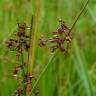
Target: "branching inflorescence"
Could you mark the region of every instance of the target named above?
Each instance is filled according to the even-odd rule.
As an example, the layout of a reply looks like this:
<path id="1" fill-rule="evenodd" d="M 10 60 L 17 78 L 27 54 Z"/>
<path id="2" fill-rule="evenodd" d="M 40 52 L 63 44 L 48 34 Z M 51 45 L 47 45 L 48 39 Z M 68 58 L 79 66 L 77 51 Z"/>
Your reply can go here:
<path id="1" fill-rule="evenodd" d="M 35 76 L 34 78 L 33 74 L 28 73 L 26 65 L 27 65 L 24 59 L 24 55 L 26 51 L 27 54 L 30 47 L 29 43 L 30 41 L 30 34 L 27 34 L 26 31 L 27 28 L 26 23 L 21 23 L 19 24 L 18 22 L 18 30 L 15 34 L 14 38 L 12 38 L 6 41 L 6 46 L 11 50 L 9 51 L 13 51 L 16 52 L 16 56 L 18 60 L 18 64 L 16 66 L 13 71 L 13 76 L 17 77 L 18 83 L 19 84 L 17 89 L 16 90 L 14 94 L 14 96 L 20 96 L 24 95 L 24 96 L 26 95 L 26 91 L 28 87 L 27 85 L 31 85 L 29 87 L 31 88 L 29 88 L 31 91 L 32 84 L 31 84 L 33 79 L 33 77 L 35 81 Z M 19 73 L 21 73 L 21 76 L 19 76 Z M 35 91 L 34 93 L 36 93 Z"/>
<path id="2" fill-rule="evenodd" d="M 16 56 L 20 57 L 21 52 L 26 51 L 27 52 L 29 47 L 31 46 L 29 44 L 28 46 L 29 37 L 30 36 L 26 35 L 26 23 L 22 23 L 24 24 L 18 24 L 18 32 L 15 33 L 16 39 L 14 38 L 15 39 L 10 39 L 6 41 L 6 44 L 8 48 L 12 51 L 16 51 Z"/>
<path id="3" fill-rule="evenodd" d="M 60 24 L 60 26 L 57 30 L 53 32 L 53 34 L 51 38 L 44 38 L 43 35 L 40 39 L 40 45 L 39 43 L 40 47 L 47 45 L 48 45 L 48 46 L 51 50 L 53 52 L 58 49 L 62 52 L 67 52 L 68 51 L 66 47 L 67 47 L 67 44 L 68 46 L 71 42 L 72 38 L 69 32 L 69 29 L 64 22 L 65 21 L 59 20 Z"/>

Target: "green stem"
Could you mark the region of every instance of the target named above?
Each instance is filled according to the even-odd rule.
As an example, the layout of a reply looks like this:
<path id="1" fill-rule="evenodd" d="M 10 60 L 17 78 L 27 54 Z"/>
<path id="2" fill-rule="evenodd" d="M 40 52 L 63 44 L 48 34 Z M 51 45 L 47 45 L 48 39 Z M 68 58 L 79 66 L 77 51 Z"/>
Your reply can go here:
<path id="1" fill-rule="evenodd" d="M 80 12 L 75 19 L 70 30 L 68 34 L 70 34 L 70 33 L 73 29 L 80 17 L 85 9 L 89 2 L 89 0 L 87 0 Z"/>
<path id="2" fill-rule="evenodd" d="M 33 22 L 33 14 L 32 16 L 30 29 L 29 40 L 29 44 L 30 48 L 28 50 L 28 55 L 27 68 L 27 74 L 28 72 L 28 68 L 32 66 L 29 66 L 29 62 L 30 52 L 31 44 L 32 34 Z"/>
<path id="3" fill-rule="evenodd" d="M 26 72 L 25 74 L 24 65 L 24 61 L 22 49 L 21 50 L 21 65 L 22 69 L 21 67 L 23 81 L 22 82 L 23 87 L 24 91 L 24 96 L 25 96 L 25 84 L 24 79 Z"/>
<path id="4" fill-rule="evenodd" d="M 33 72 L 29 69 L 32 67 L 30 63 L 30 55 L 32 46 L 31 45 L 32 41 L 33 29 L 33 14 L 32 16 L 30 28 L 29 40 L 29 44 L 30 48 L 28 50 L 28 54 L 27 67 L 27 74 L 31 73 L 30 74 Z M 26 91 L 25 89 L 26 93 L 26 96 L 29 96 L 29 93 L 27 89 L 29 86 L 29 84 L 26 84 Z M 29 80 L 28 76 L 26 79 Z"/>
<path id="5" fill-rule="evenodd" d="M 52 56 L 49 61 L 44 68 L 38 78 L 33 86 L 32 91 L 31 89 L 30 96 L 31 96 L 32 93 L 34 89 L 42 77 L 46 71 L 48 67 L 56 55 L 57 52 L 55 52 Z"/>
<path id="6" fill-rule="evenodd" d="M 81 10 L 78 15 L 76 16 L 76 18 L 75 18 L 74 22 L 73 22 L 72 27 L 70 29 L 68 33 L 69 36 L 73 29 L 73 30 L 77 22 L 84 11 L 89 2 L 89 0 L 86 1 L 86 2 Z M 69 49 L 69 45 L 67 45 L 67 51 Z M 66 54 L 66 57 L 67 57 L 67 54 Z M 67 52 L 68 53 L 68 52 Z"/>

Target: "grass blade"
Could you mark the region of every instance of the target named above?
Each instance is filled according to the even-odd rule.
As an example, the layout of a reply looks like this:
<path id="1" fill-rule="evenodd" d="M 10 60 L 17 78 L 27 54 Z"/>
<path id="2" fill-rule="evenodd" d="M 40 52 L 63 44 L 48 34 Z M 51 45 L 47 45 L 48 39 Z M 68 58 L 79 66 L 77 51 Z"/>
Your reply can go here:
<path id="1" fill-rule="evenodd" d="M 33 86 L 32 90 L 31 91 L 30 96 L 31 96 L 31 94 L 34 89 L 42 77 L 46 71 L 48 67 L 49 66 L 56 55 L 57 52 L 55 52 L 52 57 L 51 57 L 49 61 L 44 68 L 38 78 Z"/>
<path id="2" fill-rule="evenodd" d="M 79 48 L 76 42 L 75 40 L 74 45 L 75 57 L 74 55 L 75 66 L 80 78 L 82 81 L 83 85 L 85 89 L 85 92 L 87 96 L 93 96 L 93 92 L 92 89 L 89 78 L 88 74 L 88 70 L 86 64 L 81 56 Z"/>

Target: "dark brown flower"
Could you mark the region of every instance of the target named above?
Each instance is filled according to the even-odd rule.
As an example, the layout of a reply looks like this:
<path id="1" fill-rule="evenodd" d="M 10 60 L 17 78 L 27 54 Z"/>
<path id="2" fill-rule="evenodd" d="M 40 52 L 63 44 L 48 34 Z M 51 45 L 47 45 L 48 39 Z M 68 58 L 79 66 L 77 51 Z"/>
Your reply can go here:
<path id="1" fill-rule="evenodd" d="M 65 45 L 71 43 L 72 38 L 71 37 L 69 33 L 69 29 L 66 25 L 64 21 L 60 20 L 59 19 L 60 25 L 60 26 L 57 30 L 53 32 L 53 36 L 51 38 L 45 39 L 43 38 L 45 37 L 41 37 L 40 40 L 40 44 L 39 45 L 41 46 L 48 45 L 51 50 L 51 52 L 53 52 L 58 49 L 62 52 L 66 52 L 67 50 L 67 48 L 66 47 L 64 48 L 63 46 L 67 46 Z"/>
<path id="2" fill-rule="evenodd" d="M 30 45 L 26 44 L 24 44 L 24 48 L 26 52 L 27 51 L 28 53 L 28 49 L 30 48 Z"/>
<path id="3" fill-rule="evenodd" d="M 22 96 L 23 93 L 23 89 L 21 88 L 19 88 L 15 91 L 14 95 L 17 96 Z"/>
<path id="4" fill-rule="evenodd" d="M 21 29 L 25 30 L 26 28 L 27 27 L 25 22 L 21 23 L 18 23 L 18 25 L 19 31 Z"/>
<path id="5" fill-rule="evenodd" d="M 17 32 L 16 35 L 18 37 L 20 37 L 23 36 L 21 37 L 25 36 L 25 32 L 19 31 L 21 32 Z"/>
<path id="6" fill-rule="evenodd" d="M 10 48 L 13 46 L 13 41 L 10 39 L 5 42 L 7 47 Z"/>
<path id="7" fill-rule="evenodd" d="M 20 71 L 20 66 L 18 66 L 14 68 L 13 72 L 13 76 L 17 76 L 19 69 Z"/>
<path id="8" fill-rule="evenodd" d="M 66 52 L 66 50 L 63 46 L 59 46 L 60 51 L 62 52 Z"/>
<path id="9" fill-rule="evenodd" d="M 71 43 L 72 39 L 73 38 L 69 35 L 68 34 L 65 38 L 65 40 L 70 43 Z"/>
<path id="10" fill-rule="evenodd" d="M 43 34 L 40 39 L 39 46 L 40 44 L 40 48 L 41 47 L 46 45 L 46 41 L 43 36 Z"/>

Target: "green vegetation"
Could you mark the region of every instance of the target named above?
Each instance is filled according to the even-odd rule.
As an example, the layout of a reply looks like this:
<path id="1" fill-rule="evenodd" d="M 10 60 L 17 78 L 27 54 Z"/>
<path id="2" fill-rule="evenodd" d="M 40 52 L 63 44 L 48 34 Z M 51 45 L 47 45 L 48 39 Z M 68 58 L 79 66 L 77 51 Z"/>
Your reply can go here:
<path id="1" fill-rule="evenodd" d="M 31 62 L 30 66 L 32 66 L 32 68 L 29 67 L 29 70 L 33 71 L 37 79 L 37 82 L 35 82 L 33 88 L 38 87 L 40 96 L 95 96 L 96 94 L 96 41 L 96 27 L 95 29 L 96 21 L 96 0 L 90 0 L 89 4 L 88 5 L 79 19 L 71 33 L 72 35 L 72 42 L 69 49 L 69 54 L 66 55 L 59 51 L 55 54 L 50 52 L 49 48 L 43 47 L 45 48 L 39 46 L 39 39 L 42 34 L 46 37 L 50 37 L 53 31 L 57 28 L 59 24 L 58 22 L 58 18 L 62 19 L 69 27 L 70 29 L 74 22 L 76 17 L 80 12 L 86 1 L 87 0 L 0 0 L 0 96 L 10 96 L 13 94 L 16 89 L 18 85 L 16 81 L 12 75 L 12 71 L 15 66 L 16 66 L 16 62 L 18 62 L 14 52 L 9 52 L 7 48 L 6 47 L 5 42 L 8 38 L 12 37 L 14 33 L 17 29 L 17 21 L 22 22 L 26 22 L 28 26 L 30 26 L 32 15 L 35 16 L 35 22 L 34 27 L 33 29 L 34 33 L 32 37 L 33 41 L 32 42 L 32 53 L 29 58 L 29 62 Z"/>

